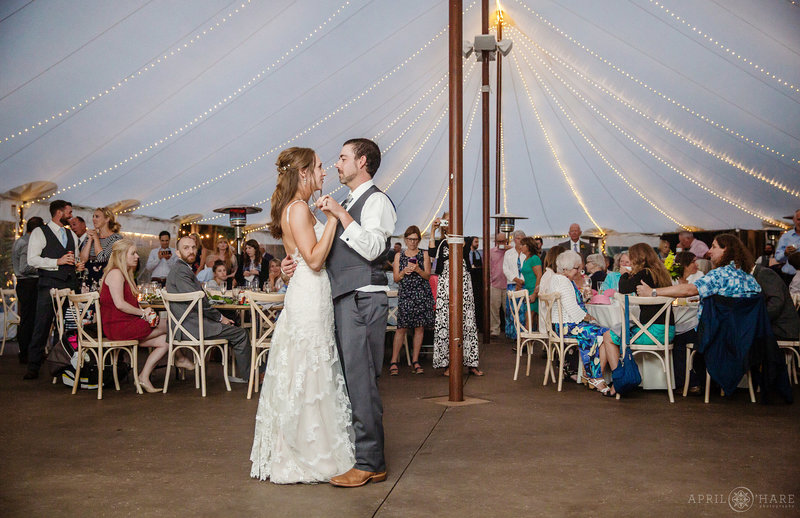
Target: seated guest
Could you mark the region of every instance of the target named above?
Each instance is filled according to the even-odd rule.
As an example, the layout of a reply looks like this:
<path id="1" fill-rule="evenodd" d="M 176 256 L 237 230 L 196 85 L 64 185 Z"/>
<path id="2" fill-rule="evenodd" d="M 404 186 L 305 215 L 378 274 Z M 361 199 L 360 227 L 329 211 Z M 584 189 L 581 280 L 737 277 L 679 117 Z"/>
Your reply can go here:
<path id="1" fill-rule="evenodd" d="M 653 287 L 663 287 L 672 286 L 672 279 L 663 262 L 656 254 L 653 248 L 645 243 L 637 243 L 629 248 L 628 252 L 632 267 L 630 272 L 623 273 L 619 281 L 619 294 L 636 294 L 637 287 L 643 283 Z M 639 319 L 642 324 L 649 322 L 660 310 L 660 306 L 641 306 Z M 664 329 L 666 313 L 665 311 L 648 329 L 654 336 L 660 339 L 664 336 Z M 654 345 L 651 338 L 646 334 L 641 334 L 634 343 Z M 674 337 L 674 322 L 670 322 L 669 336 L 670 342 Z M 618 336 L 612 336 L 615 343 L 620 343 Z"/>
<path id="2" fill-rule="evenodd" d="M 618 347 L 613 344 L 609 330 L 599 325 L 594 318 L 586 312 L 582 296 L 576 283 L 583 283 L 583 277 L 581 270 L 582 260 L 579 254 L 570 249 L 558 255 L 556 262 L 557 272 L 550 280 L 549 293 L 560 293 L 562 312 L 565 326 L 564 335 L 577 339 L 579 351 L 589 386 L 596 389 L 605 396 L 615 396 L 614 389 L 607 386 L 603 377 L 603 370 L 607 366 L 612 370 L 617 367 L 620 355 Z M 555 330 L 559 331 L 558 312 L 552 311 L 552 323 Z"/>
<path id="3" fill-rule="evenodd" d="M 207 264 L 208 255 L 212 252 L 203 246 L 202 239 L 200 235 L 196 233 L 193 233 L 189 235 L 195 242 L 197 250 L 196 256 L 194 262 L 190 265 L 194 274 L 196 275 L 206 267 L 213 265 L 213 261 L 211 264 Z"/>
<path id="4" fill-rule="evenodd" d="M 700 259 L 708 257 L 708 246 L 703 242 L 695 238 L 692 232 L 686 231 L 679 232 L 679 242 L 678 251 L 688 251 L 694 253 L 698 259 Z"/>
<path id="5" fill-rule="evenodd" d="M 152 328 L 147 319 L 153 310 L 140 308 L 137 298 L 138 290 L 133 281 L 133 275 L 139 258 L 134 242 L 123 238 L 112 245 L 112 251 L 100 282 L 100 293 L 99 298 L 104 336 L 110 340 L 139 340 L 139 346 L 153 348 L 139 373 L 139 382 L 146 392 L 151 393 L 163 390 L 153 386 L 150 380 L 150 376 L 155 366 L 168 351 L 167 328 L 166 322 L 162 321 Z M 182 357 L 175 365 L 192 369 L 193 363 Z"/>
<path id="6" fill-rule="evenodd" d="M 559 245 L 555 245 L 548 250 L 545 256 L 543 264 L 544 272 L 537 287 L 538 289 L 538 293 L 550 293 L 550 281 L 555 274 L 556 266 L 556 258 L 567 249 Z M 545 329 L 544 315 L 540 313 L 539 318 L 539 330 Z"/>
<path id="7" fill-rule="evenodd" d="M 539 254 L 538 246 L 532 237 L 527 236 L 521 239 L 521 247 L 522 253 L 526 258 L 523 263 L 521 271 L 524 281 L 524 289 L 528 290 L 531 304 L 531 311 L 538 314 L 538 302 L 537 298 L 538 292 L 537 287 L 542 276 L 542 266 Z"/>
<path id="8" fill-rule="evenodd" d="M 675 254 L 674 262 L 679 266 L 680 276 L 672 282 L 675 284 L 683 284 L 692 283 L 696 280 L 704 276 L 703 272 L 699 271 L 696 256 L 690 252 L 679 252 Z"/>
<path id="9" fill-rule="evenodd" d="M 606 277 L 601 286 L 600 292 L 609 289 L 617 290 L 620 278 L 623 273 L 631 272 L 631 263 L 628 252 L 621 252 L 614 257 L 614 271 L 607 273 Z"/>
<path id="10" fill-rule="evenodd" d="M 761 287 L 773 333 L 777 340 L 788 341 L 796 341 L 800 336 L 800 317 L 795 309 L 790 292 L 780 275 L 766 265 L 755 265 L 752 274 L 758 282 Z"/>
<path id="11" fill-rule="evenodd" d="M 214 290 L 222 292 L 225 292 L 227 288 L 228 271 L 225 262 L 222 260 L 216 260 L 212 266 L 213 278 L 206 282 L 206 290 Z"/>
<path id="12" fill-rule="evenodd" d="M 668 241 L 661 239 L 658 248 L 658 256 L 662 261 L 667 258 L 667 257 L 671 251 L 670 245 Z"/>
<path id="13" fill-rule="evenodd" d="M 259 289 L 263 286 L 268 277 L 269 271 L 269 261 L 273 258 L 268 254 L 262 254 L 259 244 L 256 240 L 250 238 L 245 244 L 242 259 L 241 269 L 237 274 L 237 282 L 239 286 L 256 285 Z"/>
<path id="14" fill-rule="evenodd" d="M 242 383 L 247 383 L 249 379 L 251 348 L 249 340 L 249 335 L 244 329 L 233 326 L 233 321 L 227 318 L 211 306 L 206 295 L 203 300 L 204 337 L 210 339 L 227 339 L 229 346 L 234 352 L 237 367 L 241 377 L 231 376 L 230 381 Z M 191 267 L 195 262 L 197 251 L 195 240 L 190 237 L 183 237 L 178 242 L 177 251 L 179 259 L 168 275 L 166 288 L 169 293 L 185 293 L 202 291 L 202 286 L 193 273 Z M 197 333 L 199 329 L 196 313 L 192 311 L 184 321 L 184 325 L 190 333 Z M 188 308 L 188 303 L 177 303 L 173 303 L 176 313 L 180 315 Z"/>
<path id="15" fill-rule="evenodd" d="M 109 208 L 104 207 L 95 209 L 92 217 L 94 228 L 87 231 L 87 243 L 80 252 L 80 260 L 85 263 L 87 274 L 87 283 L 91 285 L 99 281 L 103 274 L 104 268 L 112 252 L 113 244 L 124 237 L 119 233 L 121 226 L 116 220 L 115 214 Z"/>
<path id="16" fill-rule="evenodd" d="M 704 276 L 691 283 L 665 287 L 653 287 L 643 282 L 636 288 L 639 296 L 698 297 L 704 299 L 718 295 L 737 298 L 752 297 L 761 293 L 761 287 L 753 276 L 748 272 L 752 271 L 754 264 L 750 253 L 736 236 L 729 234 L 719 234 L 713 241 L 709 253 L 714 268 Z M 704 363 L 701 354 L 697 353 L 695 357 L 691 387 L 697 386 L 696 373 L 703 372 Z M 673 359 L 685 358 L 685 349 L 677 347 L 677 340 L 673 350 Z M 698 306 L 698 323 L 700 320 L 703 303 Z M 676 365 L 676 372 L 682 370 Z"/>
<path id="17" fill-rule="evenodd" d="M 280 261 L 274 258 L 269 261 L 269 275 L 267 281 L 268 291 L 271 293 L 285 293 L 287 286 L 282 277 L 280 266 Z"/>
<path id="18" fill-rule="evenodd" d="M 796 252 L 793 254 L 789 255 L 787 259 L 787 263 L 792 267 L 796 269 L 797 271 L 792 278 L 789 288 L 791 295 L 800 295 L 800 252 Z"/>
<path id="19" fill-rule="evenodd" d="M 764 246 L 762 255 L 761 255 L 756 259 L 755 264 L 765 266 L 771 266 L 774 264 L 778 264 L 777 260 L 775 260 L 775 247 L 772 243 L 767 242 Z"/>
<path id="20" fill-rule="evenodd" d="M 587 258 L 585 268 L 586 272 L 590 277 L 592 289 L 599 291 L 607 275 L 605 257 L 601 254 L 590 254 Z"/>
<path id="21" fill-rule="evenodd" d="M 227 288 L 233 288 L 233 283 L 238 267 L 236 256 L 229 245 L 228 241 L 224 238 L 219 238 L 216 243 L 213 253 L 209 255 L 214 257 L 214 260 L 221 260 L 225 263 L 227 274 Z"/>
<path id="22" fill-rule="evenodd" d="M 206 258 L 204 267 L 196 273 L 196 277 L 199 282 L 202 283 L 211 281 L 214 277 L 214 265 L 217 261 L 217 257 L 213 254 L 209 254 Z"/>
<path id="23" fill-rule="evenodd" d="M 166 278 L 172 266 L 177 260 L 177 256 L 172 248 L 169 246 L 171 237 L 169 231 L 161 231 L 159 234 L 160 247 L 151 250 L 145 267 L 151 274 L 151 280 L 160 283 L 162 287 L 166 283 Z"/>

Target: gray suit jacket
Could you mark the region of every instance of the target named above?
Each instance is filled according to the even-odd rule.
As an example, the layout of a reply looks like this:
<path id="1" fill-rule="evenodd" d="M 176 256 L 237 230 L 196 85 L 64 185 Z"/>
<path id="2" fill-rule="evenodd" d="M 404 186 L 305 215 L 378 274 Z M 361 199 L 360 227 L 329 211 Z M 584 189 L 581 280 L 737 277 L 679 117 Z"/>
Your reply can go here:
<path id="1" fill-rule="evenodd" d="M 580 254 L 584 261 L 584 263 L 589 254 L 593 253 L 591 246 L 587 243 L 583 241 L 579 240 L 580 246 Z M 564 242 L 558 244 L 568 250 L 572 250 L 571 242 L 572 241 L 568 240 Z"/>
<path id="2" fill-rule="evenodd" d="M 756 265 L 753 274 L 762 289 L 762 293 L 764 297 L 768 315 L 770 319 L 775 337 L 779 340 L 796 340 L 800 331 L 800 318 L 794 308 L 790 294 L 786 285 L 777 273 L 770 268 Z"/>
<path id="3" fill-rule="evenodd" d="M 173 294 L 194 292 L 203 290 L 202 285 L 197 279 L 187 263 L 179 259 L 172 268 L 166 279 L 166 291 Z M 201 302 L 203 306 L 203 318 L 204 334 L 206 338 L 219 335 L 223 329 L 223 325 L 220 321 L 222 314 L 210 305 L 206 295 Z M 198 337 L 199 327 L 196 308 L 194 308 L 183 322 L 183 326 L 191 333 Z M 176 303 L 171 304 L 171 308 L 177 319 L 181 316 L 190 303 Z M 184 339 L 180 331 L 175 335 L 179 339 Z"/>

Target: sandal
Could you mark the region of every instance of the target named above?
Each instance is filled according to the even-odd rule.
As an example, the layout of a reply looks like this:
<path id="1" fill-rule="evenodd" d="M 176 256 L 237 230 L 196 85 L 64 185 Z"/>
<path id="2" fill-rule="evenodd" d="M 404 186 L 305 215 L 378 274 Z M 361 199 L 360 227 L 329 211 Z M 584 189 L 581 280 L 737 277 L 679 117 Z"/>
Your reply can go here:
<path id="1" fill-rule="evenodd" d="M 392 362 L 390 363 L 389 372 L 390 376 L 398 376 L 399 374 L 399 367 L 398 362 Z"/>
<path id="2" fill-rule="evenodd" d="M 596 390 L 606 397 L 613 397 L 617 394 L 611 392 L 612 389 L 606 384 L 604 379 L 600 378 L 596 379 L 586 378 L 587 384 L 590 390 L 592 389 Z M 601 389 L 601 384 L 603 386 Z"/>
<path id="3" fill-rule="evenodd" d="M 480 376 L 484 376 L 484 373 L 481 371 L 476 367 L 470 367 L 469 370 L 470 374 L 480 377 Z"/>
<path id="4" fill-rule="evenodd" d="M 424 369 L 423 369 L 418 361 L 414 361 L 412 365 L 412 372 L 415 374 L 422 374 L 424 373 Z"/>

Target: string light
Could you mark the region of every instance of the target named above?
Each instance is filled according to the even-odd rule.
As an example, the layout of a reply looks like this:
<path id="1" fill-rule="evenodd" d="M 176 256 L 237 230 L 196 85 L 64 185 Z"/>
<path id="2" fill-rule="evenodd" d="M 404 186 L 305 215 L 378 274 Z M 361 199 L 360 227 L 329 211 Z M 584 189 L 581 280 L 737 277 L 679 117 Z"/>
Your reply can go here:
<path id="1" fill-rule="evenodd" d="M 573 195 L 580 205 L 586 215 L 603 236 L 605 233 L 602 228 L 593 217 L 590 213 L 586 205 L 574 185 L 571 178 L 562 164 L 560 159 L 551 141 L 528 88 L 524 76 L 520 75 L 532 108 L 544 136 L 545 140 L 558 167 L 565 179 Z M 515 63 L 519 63 L 518 62 L 514 54 Z"/>
<path id="2" fill-rule="evenodd" d="M 692 115 L 705 123 L 710 125 L 738 138 L 743 141 L 753 146 L 783 158 L 787 158 L 785 154 L 771 147 L 761 143 L 731 128 L 663 93 L 621 68 L 568 34 L 528 6 L 521 0 L 514 0 L 543 23 L 590 55 L 621 75 L 673 105 Z M 787 157 L 793 162 L 800 164 L 800 159 L 795 157 Z"/>
<path id="3" fill-rule="evenodd" d="M 611 120 L 578 92 L 573 91 L 577 98 L 581 100 L 583 103 L 624 136 L 648 154 L 671 170 L 688 180 L 695 185 L 708 193 L 729 204 L 756 218 L 767 221 L 776 226 L 786 229 L 790 228 L 790 226 L 781 221 L 775 219 L 756 212 L 745 207 L 739 203 L 729 199 L 706 186 L 691 176 L 682 171 L 650 149 Z"/>
<path id="4" fill-rule="evenodd" d="M 520 31 L 515 31 L 524 38 L 518 40 L 528 51 L 535 55 L 534 51 L 526 44 L 525 38 L 540 51 L 544 53 L 602 92 L 624 105 L 637 114 L 668 132 L 723 162 L 728 164 L 737 169 L 793 196 L 800 197 L 800 191 L 791 188 L 775 179 L 768 176 L 731 158 L 674 128 L 670 125 L 651 117 L 640 108 L 624 98 L 619 94 L 608 89 L 583 74 L 572 66 L 542 47 Z M 537 56 L 540 62 L 550 70 L 565 86 L 572 89 L 549 65 Z"/>
<path id="5" fill-rule="evenodd" d="M 205 187 L 256 163 L 260 160 L 285 147 L 334 117 L 373 91 L 390 77 L 403 68 L 430 46 L 447 31 L 446 27 L 403 61 L 359 93 L 311 125 L 294 136 L 234 168 L 193 186 L 176 193 L 125 211 L 126 212 L 149 207 L 171 200 Z"/>
<path id="6" fill-rule="evenodd" d="M 520 53 L 530 68 L 534 73 L 538 82 L 575 129 L 587 143 L 603 161 L 619 178 L 623 180 L 628 187 L 660 213 L 677 225 L 687 230 L 690 228 L 683 224 L 662 209 L 637 188 L 618 170 L 585 134 L 569 115 L 563 106 L 553 94 L 541 78 L 536 70 L 527 59 L 524 53 Z M 515 54 L 515 64 L 520 75 L 526 91 L 528 87 L 525 81 Z M 539 59 L 546 67 L 547 65 L 543 60 Z M 554 71 L 548 67 L 552 74 Z"/>
<path id="7" fill-rule="evenodd" d="M 349 1 L 343 4 L 321 24 L 312 31 L 302 40 L 284 53 L 270 65 L 260 71 L 239 87 L 200 114 L 191 119 L 182 126 L 162 138 L 156 140 L 147 146 L 109 167 L 98 171 L 93 175 L 69 186 L 64 187 L 47 196 L 28 202 L 29 205 L 37 202 L 46 200 L 94 180 L 138 158 L 162 145 L 170 139 L 177 136 L 194 125 L 202 124 L 213 113 L 240 96 L 246 89 L 255 85 L 269 72 L 273 70 L 310 39 L 320 31 L 349 5 Z M 120 213 L 130 212 L 149 205 L 144 205 L 139 207 L 126 210 Z"/>
<path id="8" fill-rule="evenodd" d="M 128 76 L 121 79 L 109 87 L 100 89 L 96 94 L 86 98 L 81 102 L 75 103 L 43 119 L 5 137 L 0 142 L 3 143 L 41 127 L 57 119 L 68 117 L 103 97 L 114 93 L 130 82 L 142 76 L 142 74 L 152 70 L 158 65 L 165 62 L 171 57 L 178 55 L 210 32 L 220 28 L 237 14 L 251 4 L 251 0 L 244 0 L 242 4 L 222 17 L 221 21 L 214 23 L 203 30 L 199 31 L 186 42 L 169 51 L 165 50 L 150 62 Z"/>
<path id="9" fill-rule="evenodd" d="M 800 92 L 799 88 L 766 69 L 745 56 L 743 56 L 725 44 L 719 41 L 709 34 L 675 13 L 656 0 L 648 0 L 653 4 L 658 7 L 676 21 L 680 22 L 688 29 L 695 33 L 702 39 L 712 44 L 729 56 L 734 57 L 743 63 L 750 66 L 754 69 L 775 81 L 779 84 L 795 92 Z"/>

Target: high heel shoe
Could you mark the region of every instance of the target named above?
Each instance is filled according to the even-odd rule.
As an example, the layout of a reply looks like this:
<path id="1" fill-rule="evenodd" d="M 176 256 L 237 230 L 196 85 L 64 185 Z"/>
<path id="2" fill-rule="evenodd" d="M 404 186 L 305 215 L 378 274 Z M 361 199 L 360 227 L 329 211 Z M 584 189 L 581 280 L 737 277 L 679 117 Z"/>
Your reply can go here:
<path id="1" fill-rule="evenodd" d="M 164 390 L 162 388 L 158 388 L 153 386 L 149 380 L 142 380 L 140 377 L 139 382 L 139 384 L 143 389 L 145 392 L 150 393 L 156 393 L 161 392 Z"/>

